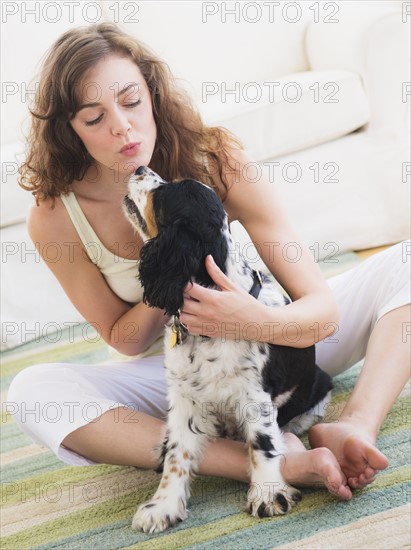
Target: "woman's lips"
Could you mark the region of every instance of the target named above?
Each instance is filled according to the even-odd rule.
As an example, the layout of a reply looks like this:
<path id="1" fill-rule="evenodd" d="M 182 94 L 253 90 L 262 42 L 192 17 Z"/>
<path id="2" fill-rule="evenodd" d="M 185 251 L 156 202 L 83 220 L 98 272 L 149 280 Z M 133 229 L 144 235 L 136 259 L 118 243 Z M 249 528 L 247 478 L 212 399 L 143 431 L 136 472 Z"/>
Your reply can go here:
<path id="1" fill-rule="evenodd" d="M 120 151 L 119 150 L 120 154 L 128 156 L 132 156 L 136 154 L 139 150 L 141 145 L 141 143 L 129 143 L 122 147 Z"/>

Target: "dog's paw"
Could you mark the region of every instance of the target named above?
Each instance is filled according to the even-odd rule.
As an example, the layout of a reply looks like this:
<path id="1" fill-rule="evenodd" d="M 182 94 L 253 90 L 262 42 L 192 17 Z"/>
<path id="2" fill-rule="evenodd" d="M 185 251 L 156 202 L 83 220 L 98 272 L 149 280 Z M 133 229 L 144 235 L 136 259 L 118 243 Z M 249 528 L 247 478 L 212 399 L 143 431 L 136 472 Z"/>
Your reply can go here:
<path id="1" fill-rule="evenodd" d="M 186 506 L 180 497 L 178 505 L 171 505 L 166 499 L 164 500 L 153 499 L 141 505 L 138 509 L 133 518 L 132 525 L 132 529 L 142 531 L 149 534 L 158 533 L 173 527 L 178 523 L 186 519 L 187 515 Z"/>
<path id="2" fill-rule="evenodd" d="M 289 512 L 302 498 L 301 492 L 297 489 L 288 485 L 284 485 L 282 489 L 271 491 L 264 491 L 260 494 L 256 493 L 255 488 L 251 488 L 248 492 L 247 499 L 248 499 L 247 510 L 251 515 L 259 518 L 270 517 L 277 515 L 283 515 Z"/>

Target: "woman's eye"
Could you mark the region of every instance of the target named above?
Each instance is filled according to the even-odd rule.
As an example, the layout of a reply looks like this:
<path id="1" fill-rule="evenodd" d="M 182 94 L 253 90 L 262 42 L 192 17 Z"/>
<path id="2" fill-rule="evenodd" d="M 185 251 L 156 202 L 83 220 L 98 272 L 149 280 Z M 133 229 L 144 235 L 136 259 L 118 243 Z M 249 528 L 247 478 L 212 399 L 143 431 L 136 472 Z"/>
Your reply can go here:
<path id="1" fill-rule="evenodd" d="M 141 103 L 141 99 L 137 100 L 136 102 L 130 103 L 125 104 L 125 107 L 127 107 L 131 108 L 136 106 L 140 104 Z"/>
<path id="2" fill-rule="evenodd" d="M 99 117 L 91 121 L 86 121 L 85 124 L 86 126 L 90 126 L 98 124 L 101 120 L 103 116 L 103 114 L 102 113 Z M 124 104 L 124 106 L 128 108 L 132 108 L 137 106 L 141 103 L 141 99 L 138 100 L 134 102 Z"/>
<path id="3" fill-rule="evenodd" d="M 100 115 L 99 117 L 91 121 L 87 121 L 85 122 L 86 126 L 91 126 L 97 124 L 101 120 L 103 115 Z"/>

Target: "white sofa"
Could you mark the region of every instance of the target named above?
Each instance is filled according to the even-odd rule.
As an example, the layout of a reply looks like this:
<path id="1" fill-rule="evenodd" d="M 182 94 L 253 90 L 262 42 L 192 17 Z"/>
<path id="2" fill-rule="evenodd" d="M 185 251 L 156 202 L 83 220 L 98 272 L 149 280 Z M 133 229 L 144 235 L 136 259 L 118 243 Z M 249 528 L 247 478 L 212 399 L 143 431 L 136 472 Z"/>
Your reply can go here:
<path id="1" fill-rule="evenodd" d="M 241 3 L 229 2 L 146 2 L 133 5 L 129 2 L 101 2 L 99 10 L 62 12 L 56 22 L 54 12 L 39 12 L 37 22 L 27 14 L 25 25 L 21 24 L 22 13 L 8 15 L 4 39 L 17 44 L 12 58 L 3 59 L 3 78 L 7 83 L 3 122 L 2 163 L 2 286 L 3 320 L 2 349 L 9 348 L 81 319 L 45 266 L 40 262 L 26 234 L 24 219 L 31 195 L 18 188 L 16 181 L 16 155 L 22 151 L 22 125 L 27 116 L 26 90 L 28 79 L 35 75 L 30 69 L 53 40 L 70 26 L 106 20 L 113 20 L 148 44 L 165 59 L 193 96 L 206 122 L 225 126 L 240 138 L 256 162 L 250 166 L 248 174 L 258 183 L 259 177 L 268 177 L 279 189 L 295 227 L 318 259 L 344 252 L 394 243 L 407 238 L 410 230 L 409 189 L 410 172 L 409 139 L 410 88 L 409 19 L 407 3 L 390 1 L 308 3 L 304 2 Z M 244 230 L 234 223 L 233 231 L 247 257 L 255 258 Z"/>

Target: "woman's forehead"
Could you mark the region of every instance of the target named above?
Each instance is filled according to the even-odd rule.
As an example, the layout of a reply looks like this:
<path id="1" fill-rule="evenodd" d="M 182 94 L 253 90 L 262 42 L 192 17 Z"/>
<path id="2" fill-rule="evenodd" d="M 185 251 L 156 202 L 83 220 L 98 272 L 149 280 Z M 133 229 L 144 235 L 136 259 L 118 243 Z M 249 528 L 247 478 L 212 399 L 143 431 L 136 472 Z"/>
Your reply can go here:
<path id="1" fill-rule="evenodd" d="M 121 56 L 117 54 L 111 54 L 101 60 L 87 71 L 82 79 L 78 95 L 81 102 L 98 101 L 99 95 L 110 93 L 117 97 L 122 94 L 127 93 L 127 95 L 140 94 L 147 88 L 144 78 L 139 68 L 131 57 Z"/>

